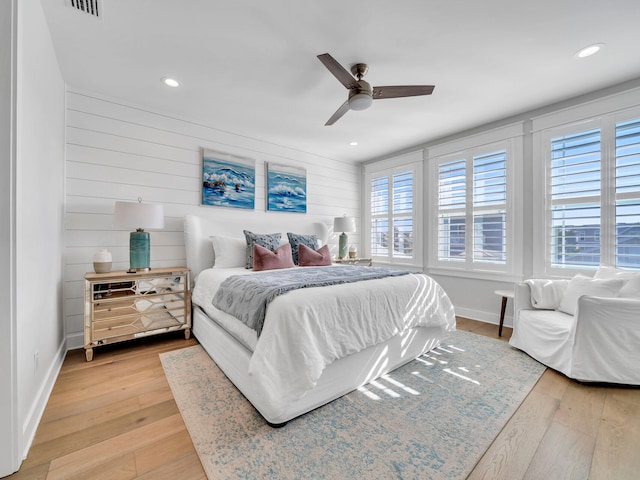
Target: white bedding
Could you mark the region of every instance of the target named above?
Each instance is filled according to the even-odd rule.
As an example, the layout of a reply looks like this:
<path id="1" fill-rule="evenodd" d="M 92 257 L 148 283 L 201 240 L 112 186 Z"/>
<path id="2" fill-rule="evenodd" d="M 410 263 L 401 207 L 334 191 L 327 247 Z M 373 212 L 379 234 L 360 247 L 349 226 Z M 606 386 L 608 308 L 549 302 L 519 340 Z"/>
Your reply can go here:
<path id="1" fill-rule="evenodd" d="M 209 317 L 213 319 L 228 331 L 237 340 L 253 353 L 257 342 L 257 336 L 256 331 L 251 329 L 234 317 L 218 309 L 212 305 L 212 300 L 215 293 L 222 281 L 232 275 L 252 274 L 252 271 L 243 267 L 239 268 L 210 268 L 202 271 L 198 276 L 192 294 L 192 303 L 201 307 Z"/>
<path id="2" fill-rule="evenodd" d="M 313 388 L 327 365 L 370 346 L 379 344 L 408 329 L 420 326 L 436 326 L 447 332 L 455 329 L 455 318 L 452 304 L 440 286 L 427 275 L 416 274 L 331 286 L 296 290 L 276 298 L 267 309 L 264 328 L 258 342 L 255 332 L 229 315 L 211 306 L 211 300 L 219 284 L 228 276 L 234 274 L 252 274 L 250 270 L 241 268 L 227 269 L 215 268 L 204 270 L 199 274 L 192 296 L 193 303 L 203 308 L 208 315 L 223 326 L 253 352 L 249 364 L 249 373 L 255 380 L 256 386 L 276 410 L 281 410 Z"/>

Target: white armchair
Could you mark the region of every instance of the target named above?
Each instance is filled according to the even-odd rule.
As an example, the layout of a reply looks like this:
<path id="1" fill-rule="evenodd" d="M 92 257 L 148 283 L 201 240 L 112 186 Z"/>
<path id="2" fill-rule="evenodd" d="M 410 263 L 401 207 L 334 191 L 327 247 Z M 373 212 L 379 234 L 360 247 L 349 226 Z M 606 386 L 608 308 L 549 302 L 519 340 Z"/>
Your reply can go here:
<path id="1" fill-rule="evenodd" d="M 582 381 L 640 385 L 640 298 L 635 298 L 635 293 L 629 298 L 595 296 L 586 294 L 577 297 L 577 304 L 573 315 L 554 309 L 536 308 L 532 302 L 532 283 L 528 282 L 515 285 L 514 312 L 514 327 L 510 344 L 544 364 L 574 379 Z M 560 280 L 547 280 L 547 284 L 553 286 L 552 282 L 564 282 Z M 564 288 L 569 283 L 565 280 Z"/>

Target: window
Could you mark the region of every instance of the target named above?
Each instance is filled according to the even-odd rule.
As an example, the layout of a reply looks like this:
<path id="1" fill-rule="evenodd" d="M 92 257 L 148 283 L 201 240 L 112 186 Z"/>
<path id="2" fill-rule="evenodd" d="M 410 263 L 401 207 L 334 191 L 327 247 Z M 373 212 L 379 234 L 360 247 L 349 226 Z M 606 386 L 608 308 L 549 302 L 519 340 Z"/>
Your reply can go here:
<path id="1" fill-rule="evenodd" d="M 508 181 L 509 149 L 508 142 L 501 142 L 481 149 L 473 149 L 436 159 L 437 193 L 436 205 L 437 211 L 437 256 L 436 261 L 439 266 L 469 270 L 508 270 L 508 251 L 510 247 L 510 213 L 508 207 Z"/>
<path id="2" fill-rule="evenodd" d="M 546 182 L 546 219 L 545 256 L 548 273 L 596 268 L 601 263 L 625 268 L 640 269 L 640 118 L 624 119 L 616 115 L 610 115 L 574 126 L 553 128 L 545 132 Z"/>
<path id="3" fill-rule="evenodd" d="M 371 178 L 371 253 L 373 257 L 413 258 L 414 232 L 414 211 L 413 207 L 414 173 L 412 169 L 383 176 Z"/>
<path id="4" fill-rule="evenodd" d="M 549 168 L 549 186 L 551 206 L 550 219 L 551 223 L 550 236 L 550 262 L 552 267 L 596 265 L 600 265 L 600 228 L 601 158 L 600 153 L 601 145 L 599 128 L 566 135 L 551 139 L 551 158 Z"/>
<path id="5" fill-rule="evenodd" d="M 616 219 L 615 226 L 615 265 L 619 267 L 639 269 L 640 265 L 640 118 L 629 122 L 624 122 L 616 125 L 616 184 L 615 195 L 616 199 L 615 210 Z"/>
<path id="6" fill-rule="evenodd" d="M 420 192 L 416 189 L 420 165 L 413 162 L 408 164 L 391 166 L 400 162 L 387 161 L 377 166 L 386 168 L 365 174 L 366 185 L 365 192 L 365 208 L 369 210 L 369 218 L 365 225 L 369 233 L 369 238 L 364 240 L 372 258 L 379 262 L 415 265 L 420 265 L 421 254 L 416 248 L 420 232 L 417 209 L 420 204 Z"/>

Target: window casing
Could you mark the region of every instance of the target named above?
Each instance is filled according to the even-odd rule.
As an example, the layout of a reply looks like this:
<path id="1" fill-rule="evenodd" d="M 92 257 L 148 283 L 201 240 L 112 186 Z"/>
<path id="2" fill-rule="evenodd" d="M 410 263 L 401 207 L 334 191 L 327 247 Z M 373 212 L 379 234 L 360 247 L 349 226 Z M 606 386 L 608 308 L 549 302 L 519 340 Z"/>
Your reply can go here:
<path id="1" fill-rule="evenodd" d="M 543 253 L 544 275 L 569 276 L 582 271 L 592 271 L 602 264 L 632 269 L 640 269 L 640 110 L 634 109 L 626 112 L 603 115 L 588 121 L 550 128 L 540 133 L 542 155 L 544 163 L 544 238 L 539 238 L 544 246 Z"/>

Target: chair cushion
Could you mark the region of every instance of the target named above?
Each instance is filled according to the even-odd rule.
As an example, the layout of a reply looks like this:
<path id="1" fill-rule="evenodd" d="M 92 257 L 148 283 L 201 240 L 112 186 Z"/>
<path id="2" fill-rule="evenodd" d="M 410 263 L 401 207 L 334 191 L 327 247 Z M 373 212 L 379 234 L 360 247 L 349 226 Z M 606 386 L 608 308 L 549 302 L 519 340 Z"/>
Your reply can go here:
<path id="1" fill-rule="evenodd" d="M 521 310 L 510 341 L 511 345 L 524 351 L 537 360 L 546 365 L 565 374 L 569 375 L 571 371 L 571 361 L 572 347 L 571 331 L 575 320 L 573 316 L 555 310 Z"/>

